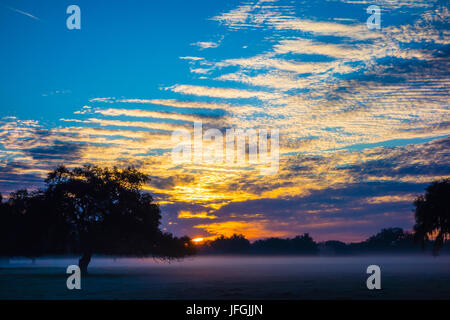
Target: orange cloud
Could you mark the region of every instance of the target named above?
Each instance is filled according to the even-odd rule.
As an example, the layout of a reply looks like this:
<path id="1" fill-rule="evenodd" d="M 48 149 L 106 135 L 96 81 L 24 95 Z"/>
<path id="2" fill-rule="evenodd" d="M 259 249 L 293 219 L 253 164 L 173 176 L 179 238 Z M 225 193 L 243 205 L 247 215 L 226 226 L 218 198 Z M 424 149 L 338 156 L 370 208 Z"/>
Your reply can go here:
<path id="1" fill-rule="evenodd" d="M 207 212 L 202 212 L 194 213 L 187 211 L 180 211 L 177 218 L 182 219 L 200 218 L 207 219 L 215 219 L 218 217 L 213 215 L 208 215 Z"/>
<path id="2" fill-rule="evenodd" d="M 237 221 L 231 221 L 221 222 L 209 224 L 205 224 L 194 226 L 194 228 L 203 229 L 209 233 L 215 236 L 220 236 L 222 235 L 228 237 L 232 236 L 234 234 L 243 234 L 247 239 L 252 240 L 268 237 L 284 237 L 289 236 L 288 232 L 269 230 L 268 225 L 270 223 L 267 219 L 262 221 L 255 222 Z"/>

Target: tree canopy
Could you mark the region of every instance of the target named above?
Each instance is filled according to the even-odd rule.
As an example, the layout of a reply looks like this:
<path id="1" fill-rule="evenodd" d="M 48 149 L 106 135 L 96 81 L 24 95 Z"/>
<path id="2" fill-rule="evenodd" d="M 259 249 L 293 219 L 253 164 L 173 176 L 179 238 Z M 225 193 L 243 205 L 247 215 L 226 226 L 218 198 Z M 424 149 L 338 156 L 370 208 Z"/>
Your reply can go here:
<path id="1" fill-rule="evenodd" d="M 8 202 L 2 205 L 2 226 L 15 232 L 2 230 L 2 238 L 13 240 L 14 245 L 0 248 L 0 254 L 6 255 L 10 253 L 31 256 L 53 253 L 73 253 L 82 254 L 79 264 L 82 271 L 86 272 L 92 254 L 145 256 L 150 255 L 166 258 L 177 258 L 194 252 L 194 248 L 188 237 L 176 238 L 170 234 L 161 232 L 160 227 L 161 212 L 159 206 L 155 204 L 151 195 L 140 190 L 149 181 L 149 177 L 136 169 L 131 167 L 126 169 L 85 166 L 70 170 L 62 165 L 48 174 L 45 188 L 32 193 L 22 190 L 12 194 Z"/>
<path id="2" fill-rule="evenodd" d="M 444 243 L 450 236 L 450 179 L 442 179 L 444 180 L 434 182 L 425 189 L 426 193 L 420 196 L 414 201 L 415 211 L 415 217 L 416 223 L 414 227 L 415 235 L 415 240 L 421 242 L 423 247 L 425 242 L 431 237 L 435 238 L 433 251 L 436 255 L 444 244 Z"/>

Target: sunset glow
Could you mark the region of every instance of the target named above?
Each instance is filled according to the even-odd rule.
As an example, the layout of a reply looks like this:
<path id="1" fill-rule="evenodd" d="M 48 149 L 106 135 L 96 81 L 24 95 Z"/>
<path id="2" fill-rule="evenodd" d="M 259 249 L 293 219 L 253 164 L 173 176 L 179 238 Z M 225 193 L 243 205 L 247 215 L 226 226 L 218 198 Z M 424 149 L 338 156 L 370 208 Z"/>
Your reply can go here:
<path id="1" fill-rule="evenodd" d="M 307 232 L 316 240 L 362 240 L 386 227 L 397 226 L 410 231 L 413 225 L 412 202 L 431 181 L 450 176 L 450 132 L 448 34 L 449 9 L 440 1 L 382 1 L 381 29 L 367 29 L 367 1 L 323 1 L 257 0 L 227 2 L 199 0 L 193 4 L 183 1 L 165 3 L 117 2 L 108 4 L 108 24 L 104 20 L 106 8 L 87 2 L 80 5 L 87 18 L 80 30 L 67 30 L 63 22 L 65 11 L 52 5 L 40 6 L 29 0 L 21 1 L 21 11 L 31 10 L 37 19 L 0 7 L 1 35 L 5 39 L 15 39 L 0 54 L 1 109 L 0 120 L 0 191 L 5 199 L 13 190 L 42 188 L 47 172 L 61 163 L 71 168 L 85 164 L 125 167 L 134 166 L 152 178 L 144 188 L 161 207 L 163 229 L 175 235 L 194 237 L 194 243 L 222 235 L 242 234 L 252 240 L 274 236 L 291 237 Z M 279 158 L 273 175 L 260 174 L 266 164 L 258 161 L 268 154 L 268 150 L 258 153 L 257 161 L 205 163 L 201 161 L 178 164 L 173 161 L 174 131 L 187 132 L 188 141 L 195 140 L 194 124 L 202 122 L 202 131 L 198 135 L 205 141 L 202 149 L 192 147 L 192 158 L 205 156 L 214 139 L 204 138 L 210 129 L 225 139 L 227 130 L 279 131 Z M 187 15 L 174 12 L 178 7 L 186 8 Z M 225 151 L 226 140 L 218 142 Z"/>

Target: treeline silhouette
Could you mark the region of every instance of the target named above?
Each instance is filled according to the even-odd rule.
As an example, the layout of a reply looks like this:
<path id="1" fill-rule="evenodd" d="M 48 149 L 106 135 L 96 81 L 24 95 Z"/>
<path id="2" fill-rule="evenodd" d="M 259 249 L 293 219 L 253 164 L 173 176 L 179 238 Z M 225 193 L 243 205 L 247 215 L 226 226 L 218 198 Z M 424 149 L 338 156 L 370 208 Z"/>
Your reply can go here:
<path id="1" fill-rule="evenodd" d="M 319 254 L 332 255 L 375 254 L 389 254 L 418 253 L 422 251 L 432 250 L 433 255 L 437 255 L 440 250 L 450 254 L 450 245 L 446 242 L 450 237 L 450 179 L 443 179 L 431 183 L 425 190 L 425 194 L 417 197 L 413 203 L 415 207 L 415 218 L 416 222 L 413 228 L 414 232 L 406 232 L 400 228 L 391 228 L 383 229 L 377 234 L 361 242 L 347 244 L 343 242 L 334 240 L 317 243 L 307 233 L 291 238 L 271 238 L 250 243 L 243 235 L 234 235 L 230 237 L 221 236 L 214 240 L 206 242 L 198 247 L 199 254 L 288 254 L 315 255 Z"/>
<path id="2" fill-rule="evenodd" d="M 149 181 L 149 177 L 135 169 L 102 168 L 95 166 L 86 166 L 69 170 L 62 165 L 47 175 L 45 188 L 31 192 L 20 190 L 11 194 L 6 202 L 0 197 L 0 256 L 22 256 L 33 258 L 43 255 L 74 254 L 80 255 L 79 265 L 82 272 L 86 273 L 92 254 L 123 256 L 151 256 L 168 259 L 184 257 L 195 253 L 195 248 L 188 237 L 177 238 L 159 229 L 161 215 L 159 206 L 154 203 L 151 195 L 141 191 L 143 185 Z"/>
<path id="3" fill-rule="evenodd" d="M 414 240 L 414 234 L 410 232 L 406 232 L 400 228 L 388 228 L 380 230 L 380 232 L 364 241 L 353 243 L 346 243 L 334 240 L 322 242 L 315 242 L 311 236 L 307 233 L 291 238 L 270 238 L 262 240 L 258 240 L 252 243 L 242 235 L 235 234 L 230 237 L 221 236 L 213 240 L 207 241 L 198 247 L 198 254 L 234 254 L 257 255 L 351 255 L 378 254 L 418 254 L 423 252 L 421 245 Z M 434 246 L 434 241 L 425 240 L 425 251 L 431 251 Z M 445 244 L 440 252 L 444 253 L 450 253 L 450 245 Z"/>

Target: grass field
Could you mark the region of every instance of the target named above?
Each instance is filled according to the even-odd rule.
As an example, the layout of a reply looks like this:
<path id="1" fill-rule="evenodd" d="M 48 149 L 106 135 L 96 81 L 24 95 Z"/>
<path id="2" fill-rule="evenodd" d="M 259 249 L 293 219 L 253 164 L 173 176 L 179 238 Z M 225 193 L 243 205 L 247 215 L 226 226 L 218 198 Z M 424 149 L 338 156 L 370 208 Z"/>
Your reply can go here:
<path id="1" fill-rule="evenodd" d="M 66 267 L 77 262 L 77 258 L 67 259 L 37 259 L 34 265 L 28 260 L 14 260 L 0 262 L 0 299 L 450 299 L 450 256 L 443 256 L 435 258 L 427 256 L 404 257 L 197 257 L 176 262 L 168 263 L 147 259 L 116 259 L 94 258 L 89 268 L 90 274 L 82 279 L 82 289 L 69 291 L 66 287 Z M 382 290 L 369 291 L 366 287 L 366 267 L 372 264 L 381 266 L 381 282 Z"/>

